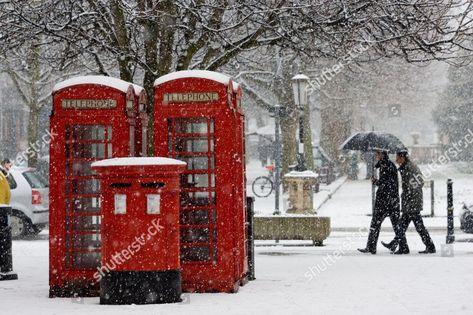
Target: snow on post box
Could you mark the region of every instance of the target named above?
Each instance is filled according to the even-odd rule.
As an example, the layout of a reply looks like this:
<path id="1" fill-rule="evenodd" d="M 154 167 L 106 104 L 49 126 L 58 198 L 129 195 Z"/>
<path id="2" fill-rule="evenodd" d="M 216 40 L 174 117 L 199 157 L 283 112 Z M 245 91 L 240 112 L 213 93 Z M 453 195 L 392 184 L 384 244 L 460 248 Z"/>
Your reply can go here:
<path id="1" fill-rule="evenodd" d="M 247 248 L 245 244 L 245 211 L 243 115 L 240 106 L 241 90 L 235 89 L 232 79 L 224 74 L 208 71 L 192 70 L 175 72 L 158 78 L 154 85 L 154 123 L 155 155 L 166 156 L 187 162 L 187 168 L 181 178 L 180 254 L 183 273 L 183 290 L 190 292 L 236 292 L 241 285 L 247 282 Z"/>
<path id="2" fill-rule="evenodd" d="M 53 99 L 53 110 L 50 117 L 50 125 L 52 137 L 50 145 L 50 291 L 50 297 L 99 296 L 99 285 L 92 276 L 100 265 L 101 238 L 100 231 L 101 220 L 100 187 L 97 175 L 91 168 L 92 162 L 113 157 L 133 155 L 135 143 L 129 133 L 134 127 L 135 114 L 133 108 L 136 93 L 132 84 L 116 78 L 100 76 L 83 76 L 66 80 L 55 85 L 52 93 Z"/>
<path id="3" fill-rule="evenodd" d="M 147 304 L 179 302 L 181 291 L 181 274 L 179 256 L 179 207 L 180 175 L 185 169 L 186 163 L 175 159 L 152 157 L 136 157 L 132 158 L 118 158 L 99 161 L 92 164 L 92 168 L 101 175 L 102 193 L 102 264 L 94 276 L 101 283 L 100 304 Z"/>

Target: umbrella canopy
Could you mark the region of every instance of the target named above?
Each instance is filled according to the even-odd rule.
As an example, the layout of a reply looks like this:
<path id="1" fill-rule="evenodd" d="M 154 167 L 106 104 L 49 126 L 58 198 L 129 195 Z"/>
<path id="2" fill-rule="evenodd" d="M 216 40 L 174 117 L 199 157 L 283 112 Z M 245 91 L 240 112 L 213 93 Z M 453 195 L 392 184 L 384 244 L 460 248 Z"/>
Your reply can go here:
<path id="1" fill-rule="evenodd" d="M 402 151 L 407 151 L 407 149 L 403 143 L 399 139 L 393 135 L 389 133 L 381 132 L 376 132 L 360 132 L 356 133 L 351 136 L 340 146 L 340 150 L 344 150 L 367 151 L 374 151 L 378 150 L 387 151 L 391 153 L 394 153 Z"/>

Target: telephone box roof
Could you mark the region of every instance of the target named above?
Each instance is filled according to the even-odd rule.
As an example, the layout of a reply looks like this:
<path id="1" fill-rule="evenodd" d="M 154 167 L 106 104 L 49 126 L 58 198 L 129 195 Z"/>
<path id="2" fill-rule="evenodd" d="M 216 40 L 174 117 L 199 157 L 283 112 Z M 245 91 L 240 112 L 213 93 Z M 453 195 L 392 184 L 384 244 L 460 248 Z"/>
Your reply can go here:
<path id="1" fill-rule="evenodd" d="M 231 78 L 231 77 L 221 73 L 204 70 L 185 70 L 183 71 L 179 71 L 170 73 L 160 77 L 154 81 L 154 86 L 160 85 L 166 82 L 184 78 L 199 78 L 206 79 L 218 82 L 227 86 Z"/>
<path id="2" fill-rule="evenodd" d="M 116 89 L 125 93 L 127 93 L 131 83 L 122 80 L 117 78 L 106 76 L 98 76 L 92 75 L 90 76 L 80 76 L 65 80 L 56 84 L 53 89 L 53 93 L 66 88 L 78 85 L 87 84 L 93 84 L 107 86 Z"/>

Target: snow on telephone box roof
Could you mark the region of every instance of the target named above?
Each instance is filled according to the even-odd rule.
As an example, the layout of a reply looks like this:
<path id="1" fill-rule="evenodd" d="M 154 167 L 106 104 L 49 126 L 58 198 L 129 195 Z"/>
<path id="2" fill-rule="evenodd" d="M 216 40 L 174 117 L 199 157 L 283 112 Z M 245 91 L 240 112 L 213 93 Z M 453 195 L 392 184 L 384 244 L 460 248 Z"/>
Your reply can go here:
<path id="1" fill-rule="evenodd" d="M 124 157 L 118 158 L 107 159 L 99 161 L 92 163 L 92 167 L 102 167 L 123 166 L 141 166 L 164 165 L 187 165 L 187 163 L 179 160 L 163 157 Z"/>
<path id="2" fill-rule="evenodd" d="M 61 82 L 56 84 L 53 89 L 53 93 L 66 88 L 78 85 L 87 84 L 92 84 L 101 85 L 113 88 L 123 92 L 127 93 L 129 88 L 132 84 L 123 80 L 117 78 L 106 76 L 78 76 L 80 77 L 75 77 Z"/>
<path id="3" fill-rule="evenodd" d="M 227 86 L 231 78 L 231 77 L 221 73 L 205 70 L 184 70 L 170 73 L 160 77 L 154 81 L 154 85 L 155 87 L 164 83 L 175 80 L 185 78 L 199 78 L 206 79 L 218 82 Z M 233 88 L 235 89 L 239 86 L 237 83 L 233 82 Z"/>

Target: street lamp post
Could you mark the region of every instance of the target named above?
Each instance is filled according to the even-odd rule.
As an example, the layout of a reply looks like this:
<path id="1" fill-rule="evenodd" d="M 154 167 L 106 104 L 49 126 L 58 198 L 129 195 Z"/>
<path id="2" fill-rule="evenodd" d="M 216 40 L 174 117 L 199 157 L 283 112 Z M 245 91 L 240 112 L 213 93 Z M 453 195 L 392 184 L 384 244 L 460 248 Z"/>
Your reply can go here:
<path id="1" fill-rule="evenodd" d="M 293 88 L 294 97 L 294 101 L 296 106 L 298 110 L 299 118 L 299 134 L 297 166 L 296 169 L 298 171 L 305 171 L 306 169 L 304 155 L 304 109 L 307 104 L 308 93 L 307 92 L 307 87 L 309 79 L 306 75 L 298 74 L 291 79 Z"/>
<path id="2" fill-rule="evenodd" d="M 279 197 L 280 199 L 280 182 L 281 160 L 282 146 L 280 136 L 280 119 L 285 113 L 285 106 L 276 105 L 269 110 L 273 116 L 275 120 L 275 147 L 274 151 L 275 169 L 274 183 L 275 195 L 275 208 L 274 215 L 278 215 L 281 213 L 280 210 Z"/>

